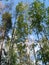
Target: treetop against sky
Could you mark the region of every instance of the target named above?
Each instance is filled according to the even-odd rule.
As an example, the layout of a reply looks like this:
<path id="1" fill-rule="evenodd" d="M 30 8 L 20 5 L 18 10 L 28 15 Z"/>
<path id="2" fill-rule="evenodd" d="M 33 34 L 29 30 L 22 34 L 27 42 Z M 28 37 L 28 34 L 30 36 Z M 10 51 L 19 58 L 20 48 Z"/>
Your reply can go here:
<path id="1" fill-rule="evenodd" d="M 1 0 L 0 3 L 0 10 L 5 9 L 6 6 L 5 6 L 8 2 L 10 6 L 11 1 L 13 3 L 12 12 L 13 13 L 15 12 L 13 12 L 15 9 L 16 5 L 20 2 L 26 3 L 29 4 L 34 1 L 32 0 L 6 0 L 8 1 L 4 0 Z M 45 3 L 46 7 L 49 6 L 49 1 L 47 0 L 45 0 Z M 12 20 L 15 21 L 14 17 Z M 42 1 L 44 0 L 39 0 Z M 1 21 L 1 17 L 0 19 Z M 32 36 L 32 35 L 31 34 L 31 36 Z M 35 37 L 35 36 L 34 35 L 34 37 Z M 36 38 L 37 38 L 37 37 L 36 36 Z"/>
<path id="2" fill-rule="evenodd" d="M 29 4 L 34 1 L 32 0 L 0 0 L 0 10 L 3 9 L 5 9 L 6 6 L 4 5 L 9 4 L 11 7 L 10 3 L 13 3 L 12 9 L 13 7 L 12 11 L 14 11 L 16 6 L 19 2 L 21 2 Z M 46 7 L 49 6 L 49 0 L 45 0 L 45 2 Z M 40 0 L 42 3 L 44 0 Z"/>

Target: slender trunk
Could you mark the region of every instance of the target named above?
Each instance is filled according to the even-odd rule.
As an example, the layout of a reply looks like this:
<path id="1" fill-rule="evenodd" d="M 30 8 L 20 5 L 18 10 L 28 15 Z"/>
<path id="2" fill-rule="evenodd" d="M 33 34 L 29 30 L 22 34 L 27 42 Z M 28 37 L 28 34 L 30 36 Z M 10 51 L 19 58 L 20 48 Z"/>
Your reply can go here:
<path id="1" fill-rule="evenodd" d="M 39 65 L 37 63 L 36 57 L 35 50 L 33 47 L 33 51 L 35 60 L 35 65 Z"/>
<path id="2" fill-rule="evenodd" d="M 30 65 L 30 53 L 28 56 L 28 65 Z"/>
<path id="3" fill-rule="evenodd" d="M 46 61 L 44 64 L 45 65 L 47 65 Z"/>
<path id="4" fill-rule="evenodd" d="M 0 48 L 0 65 L 1 65 L 1 60 L 2 50 Z"/>
<path id="5" fill-rule="evenodd" d="M 2 55 L 2 53 L 3 43 L 2 41 L 0 52 L 0 65 L 1 65 L 1 61 L 2 57 L 1 59 Z"/>

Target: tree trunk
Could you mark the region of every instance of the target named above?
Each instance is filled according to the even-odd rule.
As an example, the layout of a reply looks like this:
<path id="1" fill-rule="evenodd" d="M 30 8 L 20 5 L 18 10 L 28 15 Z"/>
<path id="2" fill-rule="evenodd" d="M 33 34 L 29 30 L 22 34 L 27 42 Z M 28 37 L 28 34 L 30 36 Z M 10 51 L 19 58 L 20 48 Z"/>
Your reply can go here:
<path id="1" fill-rule="evenodd" d="M 1 60 L 2 50 L 0 48 L 0 65 L 1 65 Z"/>
<path id="2" fill-rule="evenodd" d="M 35 65 L 39 65 L 37 63 L 36 57 L 35 50 L 33 47 L 33 52 L 35 60 Z"/>
<path id="3" fill-rule="evenodd" d="M 1 44 L 0 55 L 0 65 L 1 65 L 1 61 L 2 51 L 3 43 Z"/>
<path id="4" fill-rule="evenodd" d="M 4 41 L 3 43 L 4 39 L 3 40 L 2 38 L 1 42 L 0 46 L 1 44 L 0 53 L 0 65 L 3 65 L 1 63 L 2 59 L 2 55 L 3 45 Z"/>

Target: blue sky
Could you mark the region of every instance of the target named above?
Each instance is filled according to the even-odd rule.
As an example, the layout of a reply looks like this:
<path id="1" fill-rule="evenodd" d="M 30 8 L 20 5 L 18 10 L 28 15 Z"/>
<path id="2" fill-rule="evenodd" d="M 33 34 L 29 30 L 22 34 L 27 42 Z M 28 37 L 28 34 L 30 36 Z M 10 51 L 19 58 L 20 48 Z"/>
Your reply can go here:
<path id="1" fill-rule="evenodd" d="M 18 2 L 22 2 L 21 1 L 26 3 L 30 3 L 34 0 L 8 0 L 8 2 L 13 2 L 14 4 L 14 6 L 18 4 Z M 46 7 L 47 6 L 49 5 L 49 0 L 45 0 Z M 1 1 L 4 3 L 6 3 L 6 1 L 4 0 Z M 44 1 L 42 0 L 41 0 L 39 1 Z"/>
<path id="2" fill-rule="evenodd" d="M 5 3 L 9 2 L 13 2 L 15 7 L 18 3 L 18 2 L 22 2 L 21 1 L 25 3 L 30 3 L 34 1 L 32 0 L 9 0 L 6 2 L 6 0 L 2 0 L 2 3 L 5 4 Z M 46 7 L 47 6 L 49 5 L 49 0 L 45 0 Z M 44 0 L 39 0 L 42 1 Z M 1 1 L 0 0 L 0 2 L 1 2 Z"/>

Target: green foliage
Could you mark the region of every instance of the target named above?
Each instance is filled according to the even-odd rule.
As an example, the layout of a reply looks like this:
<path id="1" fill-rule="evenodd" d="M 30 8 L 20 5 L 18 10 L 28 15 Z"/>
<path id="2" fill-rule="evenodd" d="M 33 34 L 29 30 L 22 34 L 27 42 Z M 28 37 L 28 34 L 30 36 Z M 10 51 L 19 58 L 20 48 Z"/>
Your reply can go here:
<path id="1" fill-rule="evenodd" d="M 23 46 L 23 43 L 19 43 L 21 44 L 17 44 L 18 52 L 19 50 L 20 54 L 23 54 L 26 46 L 25 43 Z"/>
<path id="2" fill-rule="evenodd" d="M 9 65 L 16 65 L 16 61 L 17 59 L 16 58 L 17 56 L 15 51 L 12 47 L 9 51 Z"/>
<path id="3" fill-rule="evenodd" d="M 12 25 L 11 16 L 12 15 L 7 12 L 5 12 L 2 16 L 2 21 L 5 31 L 8 32 L 12 27 Z"/>
<path id="4" fill-rule="evenodd" d="M 17 18 L 16 27 L 16 31 L 17 39 L 20 43 L 20 41 L 24 41 L 25 40 L 25 36 L 26 38 L 28 34 L 28 26 L 27 22 L 25 18 L 25 14 L 24 16 L 25 12 L 24 13 L 25 9 L 24 6 L 26 6 L 22 3 L 19 3 L 16 7 Z M 18 9 L 17 10 L 17 8 L 18 8 Z"/>
<path id="5" fill-rule="evenodd" d="M 29 16 L 31 23 L 31 27 L 32 29 L 36 29 L 37 32 L 41 32 L 43 28 L 42 29 L 42 24 L 40 23 L 43 23 L 45 18 L 45 8 L 43 8 L 45 5 L 39 1 L 34 1 L 31 5 L 29 12 Z"/>
<path id="6" fill-rule="evenodd" d="M 16 6 L 16 10 L 17 14 L 20 13 L 20 14 L 24 12 L 25 8 L 25 5 L 21 2 L 17 4 L 19 5 Z"/>
<path id="7" fill-rule="evenodd" d="M 45 64 L 47 64 L 48 61 L 49 63 L 49 47 L 48 40 L 44 38 L 40 41 L 43 42 L 41 44 L 42 48 L 41 46 L 40 50 L 38 50 L 38 52 L 39 58 L 36 59 L 41 60 L 43 60 L 41 61 Z M 39 41 L 39 43 L 40 43 L 40 42 Z"/>

